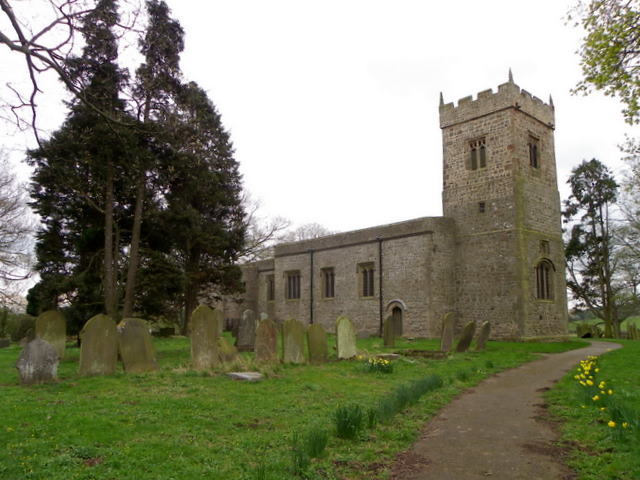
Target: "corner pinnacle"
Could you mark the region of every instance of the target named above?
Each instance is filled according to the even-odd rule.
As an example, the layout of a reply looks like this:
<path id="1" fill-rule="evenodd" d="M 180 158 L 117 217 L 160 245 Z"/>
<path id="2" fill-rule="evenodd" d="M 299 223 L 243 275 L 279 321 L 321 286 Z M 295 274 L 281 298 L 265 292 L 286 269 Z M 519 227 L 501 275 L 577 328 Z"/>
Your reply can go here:
<path id="1" fill-rule="evenodd" d="M 510 83 L 514 83 L 513 76 L 511 68 L 509 68 L 508 78 L 508 82 Z"/>
<path id="2" fill-rule="evenodd" d="M 444 93 L 440 92 L 440 101 L 439 105 L 442 106 L 444 105 L 443 94 Z"/>
<path id="3" fill-rule="evenodd" d="M 551 94 L 549 96 L 549 104 L 550 106 L 554 106 L 553 100 Z"/>

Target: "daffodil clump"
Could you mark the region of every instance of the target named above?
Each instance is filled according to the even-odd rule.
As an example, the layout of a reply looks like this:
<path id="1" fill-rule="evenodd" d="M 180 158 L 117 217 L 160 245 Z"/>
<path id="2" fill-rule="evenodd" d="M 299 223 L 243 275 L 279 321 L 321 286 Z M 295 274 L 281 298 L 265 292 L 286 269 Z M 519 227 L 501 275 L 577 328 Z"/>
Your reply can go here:
<path id="1" fill-rule="evenodd" d="M 622 403 L 617 400 L 614 390 L 606 381 L 598 378 L 600 372 L 597 356 L 590 356 L 580 362 L 574 378 L 580 386 L 583 394 L 583 403 L 582 408 L 587 408 L 588 405 L 595 406 L 604 417 L 601 421 L 618 436 L 627 431 L 633 430 L 640 433 L 640 417 L 637 412 L 627 407 Z"/>
<path id="2" fill-rule="evenodd" d="M 388 373 L 393 373 L 393 365 L 389 360 L 381 358 L 374 357 L 368 359 L 364 362 L 364 366 L 365 370 L 369 372 Z"/>

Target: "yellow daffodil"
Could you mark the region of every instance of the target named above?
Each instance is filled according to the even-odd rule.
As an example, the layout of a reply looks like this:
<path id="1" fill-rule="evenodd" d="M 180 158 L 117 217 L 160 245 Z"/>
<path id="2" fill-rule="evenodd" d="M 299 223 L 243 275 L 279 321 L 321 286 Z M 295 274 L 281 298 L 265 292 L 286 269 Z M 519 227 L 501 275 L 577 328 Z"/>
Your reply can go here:
<path id="1" fill-rule="evenodd" d="M 598 401 L 600 397 L 598 396 L 600 395 L 596 395 L 592 397 L 593 402 L 594 401 Z"/>
<path id="2" fill-rule="evenodd" d="M 616 423 L 612 420 L 610 420 L 607 424 L 609 427 L 614 428 L 616 425 Z"/>

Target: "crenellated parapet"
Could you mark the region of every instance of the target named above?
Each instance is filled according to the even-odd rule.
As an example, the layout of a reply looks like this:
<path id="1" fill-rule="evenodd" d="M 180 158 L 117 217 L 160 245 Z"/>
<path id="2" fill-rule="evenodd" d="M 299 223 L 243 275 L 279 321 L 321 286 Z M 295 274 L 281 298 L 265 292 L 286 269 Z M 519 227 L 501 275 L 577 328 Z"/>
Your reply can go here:
<path id="1" fill-rule="evenodd" d="M 444 103 L 441 95 L 441 101 L 439 109 L 440 121 L 440 127 L 444 128 L 503 110 L 513 108 L 521 111 L 537 119 L 553 129 L 555 125 L 554 107 L 551 98 L 548 104 L 516 85 L 510 77 L 510 81 L 498 86 L 498 92 L 489 89 L 479 92 L 476 99 L 470 96 L 459 99 L 457 105 L 453 103 Z"/>

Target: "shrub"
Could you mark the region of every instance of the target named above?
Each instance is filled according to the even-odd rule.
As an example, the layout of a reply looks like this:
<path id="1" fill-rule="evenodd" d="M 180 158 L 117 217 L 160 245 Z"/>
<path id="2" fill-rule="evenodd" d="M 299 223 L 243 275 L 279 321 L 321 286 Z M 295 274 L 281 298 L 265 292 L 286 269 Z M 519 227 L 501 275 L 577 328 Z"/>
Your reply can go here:
<path id="1" fill-rule="evenodd" d="M 7 332 L 13 342 L 17 342 L 27 336 L 35 335 L 35 318 L 28 315 L 16 315 L 12 318 L 10 317 L 7 323 Z"/>
<path id="2" fill-rule="evenodd" d="M 356 439 L 363 427 L 363 423 L 364 417 L 362 408 L 358 405 L 352 404 L 353 405 L 339 406 L 334 415 L 336 430 L 336 436 L 345 439 Z"/>

